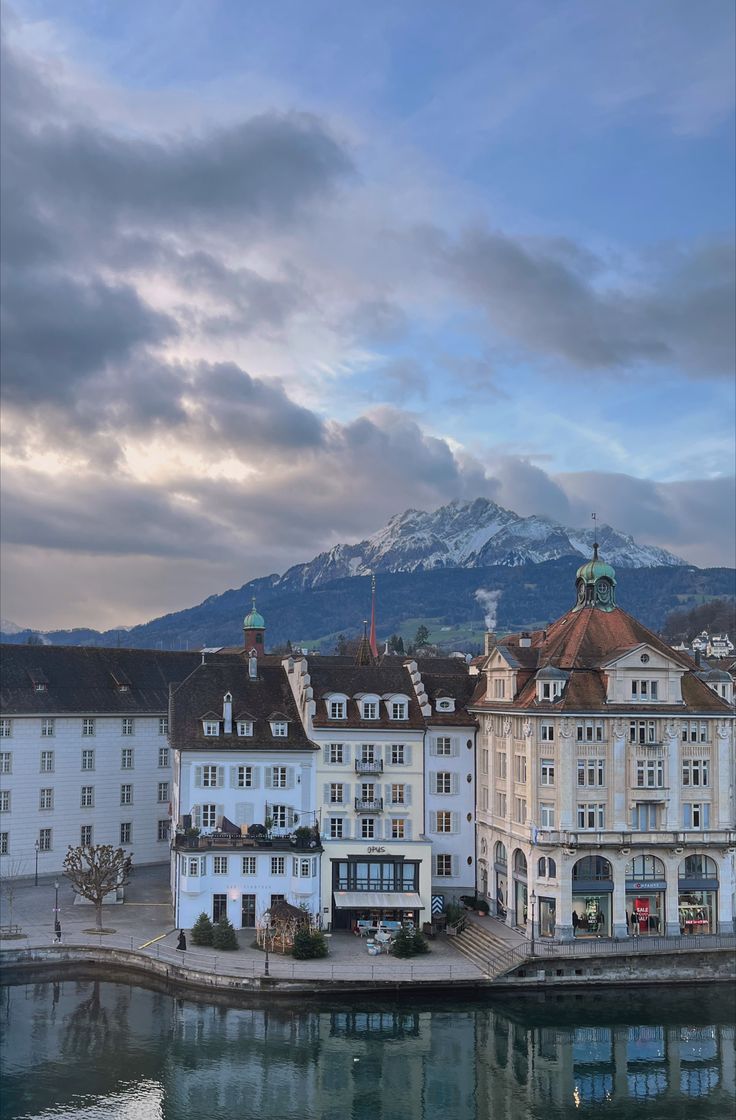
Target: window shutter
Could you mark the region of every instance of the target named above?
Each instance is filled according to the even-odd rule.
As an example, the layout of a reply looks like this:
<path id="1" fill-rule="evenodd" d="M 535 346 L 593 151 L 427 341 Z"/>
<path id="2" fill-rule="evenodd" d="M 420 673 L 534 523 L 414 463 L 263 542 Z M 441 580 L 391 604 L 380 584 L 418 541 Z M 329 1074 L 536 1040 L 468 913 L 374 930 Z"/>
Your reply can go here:
<path id="1" fill-rule="evenodd" d="M 412 762 L 412 749 L 413 749 L 411 745 L 405 745 L 404 751 L 405 755 L 405 766 L 411 766 Z"/>
<path id="2" fill-rule="evenodd" d="M 430 756 L 437 756 L 437 746 L 436 739 L 432 738 L 429 743 L 429 752 Z"/>
<path id="3" fill-rule="evenodd" d="M 273 788 L 273 771 L 271 767 L 264 767 L 264 788 Z"/>
<path id="4" fill-rule="evenodd" d="M 194 766 L 194 783 L 195 787 L 202 787 L 202 766 Z"/>
<path id="5" fill-rule="evenodd" d="M 391 800 L 392 788 L 390 783 L 386 783 L 384 787 L 384 803 L 386 806 L 391 804 Z"/>
<path id="6" fill-rule="evenodd" d="M 410 806 L 412 803 L 412 787 L 410 783 L 406 783 L 404 787 L 404 802 L 406 806 Z"/>
<path id="7" fill-rule="evenodd" d="M 259 788 L 260 784 L 260 768 L 255 766 L 251 767 L 251 774 L 252 784 L 251 788 Z"/>
<path id="8" fill-rule="evenodd" d="M 344 764 L 350 764 L 352 755 L 352 748 L 350 744 L 345 744 L 343 747 L 343 752 Z"/>
<path id="9" fill-rule="evenodd" d="M 201 828 L 201 807 L 202 806 L 198 805 L 193 806 L 191 811 L 193 827 Z"/>
<path id="10" fill-rule="evenodd" d="M 330 756 L 330 750 L 329 745 L 326 744 L 323 748 L 323 757 L 325 764 L 329 764 Z"/>
<path id="11" fill-rule="evenodd" d="M 287 767 L 287 788 L 291 789 L 295 787 L 295 767 Z"/>
<path id="12" fill-rule="evenodd" d="M 412 840 L 412 821 L 409 819 L 405 819 L 405 840 Z"/>
<path id="13" fill-rule="evenodd" d="M 451 793 L 457 795 L 459 787 L 458 777 L 458 773 L 451 773 Z"/>
<path id="14" fill-rule="evenodd" d="M 323 787 L 323 801 L 325 805 L 330 805 L 330 783 L 325 783 Z"/>
<path id="15" fill-rule="evenodd" d="M 429 811 L 429 826 L 431 832 L 437 832 L 437 815 L 436 811 Z"/>
<path id="16" fill-rule="evenodd" d="M 287 827 L 293 827 L 295 824 L 295 819 L 296 815 L 295 810 L 291 807 L 287 807 Z"/>
<path id="17" fill-rule="evenodd" d="M 216 824 L 221 827 L 222 819 L 224 815 L 224 805 L 218 804 L 216 807 Z"/>
<path id="18" fill-rule="evenodd" d="M 460 752 L 460 741 L 455 736 L 451 740 L 451 752 L 452 756 L 457 757 Z"/>
<path id="19" fill-rule="evenodd" d="M 224 775 L 225 770 L 224 766 L 217 766 L 217 783 L 220 788 L 224 787 L 225 782 Z"/>
<path id="20" fill-rule="evenodd" d="M 451 830 L 453 834 L 459 833 L 459 815 L 456 811 L 451 814 Z"/>
<path id="21" fill-rule="evenodd" d="M 343 783 L 343 802 L 348 804 L 350 803 L 351 789 L 351 783 Z"/>
<path id="22" fill-rule="evenodd" d="M 230 775 L 229 780 L 231 788 L 237 788 L 238 784 L 238 768 L 234 766 L 229 767 L 229 773 Z"/>
<path id="23" fill-rule="evenodd" d="M 459 877 L 459 858 L 457 855 L 453 855 L 451 859 L 451 868 L 453 877 Z"/>
<path id="24" fill-rule="evenodd" d="M 438 775 L 434 772 L 430 772 L 429 777 L 429 788 L 431 794 L 438 794 Z"/>
<path id="25" fill-rule="evenodd" d="M 351 822 L 349 818 L 343 818 L 343 838 L 350 838 L 351 834 Z"/>

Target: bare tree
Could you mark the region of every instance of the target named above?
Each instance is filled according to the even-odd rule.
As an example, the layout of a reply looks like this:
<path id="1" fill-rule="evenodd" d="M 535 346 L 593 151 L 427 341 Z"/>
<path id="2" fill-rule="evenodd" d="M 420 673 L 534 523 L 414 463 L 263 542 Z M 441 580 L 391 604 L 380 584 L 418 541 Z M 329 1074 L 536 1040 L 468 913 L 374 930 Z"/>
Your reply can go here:
<path id="1" fill-rule="evenodd" d="M 132 858 L 121 848 L 115 848 L 111 845 L 99 845 L 74 847 L 70 845 L 64 861 L 64 874 L 71 882 L 76 892 L 95 905 L 97 930 L 102 930 L 102 907 L 104 899 L 109 893 L 128 883 L 132 865 Z"/>
<path id="2" fill-rule="evenodd" d="M 13 913 L 15 897 L 19 879 L 22 873 L 25 861 L 21 859 L 17 859 L 10 862 L 5 873 L 0 880 L 0 886 L 6 902 L 8 921 L 6 924 L 11 929 L 13 925 Z"/>

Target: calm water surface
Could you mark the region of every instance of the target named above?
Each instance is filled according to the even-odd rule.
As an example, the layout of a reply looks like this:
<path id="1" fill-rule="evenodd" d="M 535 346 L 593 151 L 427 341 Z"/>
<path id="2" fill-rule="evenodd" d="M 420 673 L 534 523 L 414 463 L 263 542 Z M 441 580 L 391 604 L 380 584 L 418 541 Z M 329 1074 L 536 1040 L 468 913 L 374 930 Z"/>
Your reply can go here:
<path id="1" fill-rule="evenodd" d="M 736 1113 L 733 992 L 707 987 L 666 991 L 647 989 L 550 996 L 496 997 L 493 1002 L 373 1003 L 240 1009 L 195 1002 L 124 984 L 71 980 L 2 988 L 2 1119 L 63 1117 L 78 1120 L 202 1120 L 258 1117 L 266 1120 L 556 1120 L 591 1117 L 682 1120 L 732 1120 Z"/>

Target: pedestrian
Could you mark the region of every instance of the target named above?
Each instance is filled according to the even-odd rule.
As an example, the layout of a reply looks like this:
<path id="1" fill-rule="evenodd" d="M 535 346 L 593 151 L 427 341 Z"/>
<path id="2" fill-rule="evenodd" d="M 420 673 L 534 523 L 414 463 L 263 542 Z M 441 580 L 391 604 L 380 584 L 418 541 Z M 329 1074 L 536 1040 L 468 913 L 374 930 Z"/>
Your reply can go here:
<path id="1" fill-rule="evenodd" d="M 58 917 L 55 922 L 54 933 L 55 931 L 54 943 L 61 943 L 62 939 L 62 928 Z"/>
<path id="2" fill-rule="evenodd" d="M 183 929 L 179 933 L 178 942 L 176 948 L 179 951 L 186 951 L 187 947 L 186 938 Z"/>

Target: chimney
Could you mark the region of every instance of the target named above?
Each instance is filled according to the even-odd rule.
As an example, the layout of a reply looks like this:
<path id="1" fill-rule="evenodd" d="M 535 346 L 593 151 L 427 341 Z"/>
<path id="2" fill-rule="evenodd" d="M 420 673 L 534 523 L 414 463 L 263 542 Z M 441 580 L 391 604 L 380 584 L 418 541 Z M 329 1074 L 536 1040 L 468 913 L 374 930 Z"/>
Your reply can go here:
<path id="1" fill-rule="evenodd" d="M 529 648 L 531 645 L 531 637 L 529 632 L 522 632 L 520 636 L 519 645 L 522 648 Z"/>
<path id="2" fill-rule="evenodd" d="M 694 653 L 694 657 L 696 666 L 701 667 L 701 653 L 700 649 L 695 649 Z"/>
<path id="3" fill-rule="evenodd" d="M 249 652 L 249 661 L 248 665 L 249 675 L 249 679 L 253 680 L 257 680 L 257 651 L 254 649 Z"/>
<path id="4" fill-rule="evenodd" d="M 223 711 L 224 733 L 227 734 L 232 734 L 232 696 L 230 692 L 227 692 L 223 698 Z"/>
<path id="5" fill-rule="evenodd" d="M 492 631 L 487 631 L 484 636 L 484 653 L 486 656 L 490 654 L 496 644 L 496 633 Z"/>

